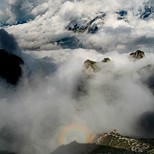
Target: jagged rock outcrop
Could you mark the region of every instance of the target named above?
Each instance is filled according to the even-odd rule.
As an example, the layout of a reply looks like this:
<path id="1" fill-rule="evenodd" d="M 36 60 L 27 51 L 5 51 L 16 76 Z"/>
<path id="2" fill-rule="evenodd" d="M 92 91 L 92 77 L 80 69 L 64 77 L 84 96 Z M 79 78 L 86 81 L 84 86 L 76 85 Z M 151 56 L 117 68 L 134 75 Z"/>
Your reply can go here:
<path id="1" fill-rule="evenodd" d="M 101 145 L 113 147 L 119 149 L 124 149 L 130 151 L 141 153 L 154 153 L 154 147 L 150 144 L 142 142 L 141 141 L 127 136 L 123 136 L 118 133 L 117 130 L 112 131 L 114 132 L 109 133 L 105 133 L 99 136 L 96 141 L 96 144 Z"/>
<path id="2" fill-rule="evenodd" d="M 76 32 L 80 33 L 84 33 L 87 29 L 88 31 L 88 33 L 95 34 L 98 30 L 97 24 L 95 24 L 97 23 L 93 24 L 96 20 L 100 19 L 104 19 L 105 15 L 103 12 L 102 15 L 97 16 L 93 19 L 88 22 L 89 21 L 79 20 L 80 19 L 76 20 L 72 20 L 66 27 L 67 30 L 72 31 L 76 33 Z"/>
<path id="3" fill-rule="evenodd" d="M 92 61 L 88 59 L 84 62 L 84 69 L 85 67 L 86 71 L 91 72 L 98 72 L 100 70 L 95 61 Z"/>
<path id="4" fill-rule="evenodd" d="M 93 25 L 89 27 L 88 32 L 88 33 L 93 34 L 97 33 L 98 29 L 97 24 L 93 24 Z"/>
<path id="5" fill-rule="evenodd" d="M 101 61 L 103 62 L 107 63 L 105 62 L 110 62 L 111 60 L 109 58 L 105 58 Z"/>
<path id="6" fill-rule="evenodd" d="M 75 37 L 66 37 L 61 39 L 56 41 L 58 45 L 64 49 L 70 48 L 71 49 L 82 48 L 82 43 Z"/>
<path id="7" fill-rule="evenodd" d="M 89 24 L 83 21 L 81 22 L 74 20 L 72 20 L 66 28 L 67 30 L 72 31 L 76 33 L 77 32 L 82 33 L 86 31 L 88 29 L 89 25 Z"/>
<path id="8" fill-rule="evenodd" d="M 100 64 L 100 62 L 92 61 L 92 60 L 87 59 L 84 63 L 83 67 L 84 65 L 84 71 L 87 73 L 95 72 L 95 73 L 100 71 L 102 69 L 99 68 Z M 143 51 L 139 50 L 138 50 L 135 52 L 130 53 L 130 58 L 134 60 L 143 59 L 141 58 L 145 57 L 145 53 Z M 101 62 L 106 63 L 110 62 L 111 61 L 110 58 L 104 58 Z M 147 67 L 148 68 L 152 67 L 151 66 L 150 63 Z"/>
<path id="9" fill-rule="evenodd" d="M 22 73 L 21 65 L 25 64 L 24 63 L 24 61 L 19 57 L 13 54 L 9 53 L 8 54 L 5 50 L 1 49 L 0 50 L 0 77 L 1 77 L 7 81 L 9 83 L 13 85 L 17 84 L 20 77 L 21 77 Z"/>
<path id="10" fill-rule="evenodd" d="M 148 154 L 146 153 L 153 154 L 154 154 L 154 146 L 146 141 L 146 139 L 144 139 L 138 140 L 127 136 L 123 136 L 118 133 L 116 129 L 110 133 L 105 133 L 101 135 L 96 135 L 96 136 L 92 142 L 94 142 L 88 144 L 78 143 L 75 141 L 74 141 L 69 144 L 60 146 L 54 151 L 50 154 L 61 154 L 65 153 L 70 154 L 110 154 L 132 154 L 141 153 Z"/>
<path id="11" fill-rule="evenodd" d="M 138 50 L 134 53 L 133 51 L 130 55 L 130 57 L 136 59 L 143 59 L 141 58 L 145 57 L 145 55 L 143 51 L 139 50 Z"/>
<path id="12" fill-rule="evenodd" d="M 152 6 L 148 7 L 145 7 L 144 10 L 143 14 L 141 14 L 140 18 L 146 19 L 151 16 L 152 13 L 153 15 L 154 11 L 154 10 Z"/>
<path id="13" fill-rule="evenodd" d="M 118 20 L 120 20 L 124 19 L 127 14 L 127 11 L 123 10 L 122 11 L 116 12 L 118 16 Z"/>
<path id="14" fill-rule="evenodd" d="M 111 60 L 109 58 L 105 58 L 100 62 L 96 62 L 88 59 L 85 61 L 83 67 L 84 65 L 84 70 L 87 74 L 90 73 L 94 72 L 95 73 L 100 71 L 101 70 L 98 65 L 100 65 L 101 62 L 104 63 L 110 62 Z"/>

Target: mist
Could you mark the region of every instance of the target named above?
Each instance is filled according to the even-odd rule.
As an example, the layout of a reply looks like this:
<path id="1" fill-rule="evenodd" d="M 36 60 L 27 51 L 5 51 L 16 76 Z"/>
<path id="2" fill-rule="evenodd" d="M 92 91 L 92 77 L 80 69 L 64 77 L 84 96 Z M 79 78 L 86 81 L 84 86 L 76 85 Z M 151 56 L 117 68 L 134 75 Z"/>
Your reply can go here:
<path id="1" fill-rule="evenodd" d="M 24 60 L 24 65 L 21 66 L 22 74 L 17 85 L 10 85 L 4 78 L 0 78 L 0 151 L 11 151 L 20 154 L 35 154 L 50 153 L 62 144 L 67 144 L 75 140 L 82 143 L 89 143 L 96 134 L 98 134 L 112 131 L 116 128 L 120 134 L 139 138 L 144 137 L 154 137 L 154 128 L 153 124 L 154 116 L 154 92 L 153 88 L 154 82 L 153 77 L 154 73 L 153 26 L 154 22 L 153 17 L 153 2 L 145 0 L 135 1 L 126 1 L 120 0 L 112 1 L 88 1 L 84 0 L 78 1 L 69 1 L 63 0 L 57 1 L 53 0 L 39 1 L 40 0 L 32 1 L 31 0 L 23 1 L 18 0 L 10 1 L 6 0 L 0 8 L 0 49 L 4 49 L 7 53 L 16 55 Z M 90 76 L 85 73 L 84 62 L 88 59 L 97 62 L 97 66 L 100 68 L 100 72 L 91 72 Z M 145 57 L 138 60 L 134 60 L 130 58 L 129 54 L 136 51 L 137 49 L 145 51 Z M 100 62 L 106 57 L 110 58 L 111 62 L 105 63 Z M 79 134 L 73 134 L 72 129 L 77 129 Z M 145 9 L 152 7 L 150 11 Z M 65 130 L 69 134 L 64 134 Z"/>

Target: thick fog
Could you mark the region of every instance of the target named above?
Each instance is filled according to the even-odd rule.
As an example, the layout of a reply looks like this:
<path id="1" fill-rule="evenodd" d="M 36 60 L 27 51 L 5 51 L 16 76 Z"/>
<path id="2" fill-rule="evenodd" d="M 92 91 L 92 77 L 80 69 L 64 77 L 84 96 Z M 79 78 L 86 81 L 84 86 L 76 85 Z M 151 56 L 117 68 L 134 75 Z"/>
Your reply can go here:
<path id="1" fill-rule="evenodd" d="M 153 47 L 154 37 L 154 18 L 153 2 L 146 0 L 117 0 L 113 1 L 97 0 L 58 0 L 34 0 L 5 0 L 0 7 L 0 49 L 4 49 L 7 53 L 11 53 L 23 59 L 24 63 L 21 67 L 23 73 L 17 85 L 11 85 L 4 79 L 0 77 L 0 151 L 9 151 L 16 152 L 20 154 L 49 154 L 56 148 L 62 144 L 67 144 L 75 140 L 84 143 L 90 142 L 95 134 L 105 133 L 117 129 L 120 134 L 134 137 L 154 137 L 154 127 L 153 123 L 154 117 L 154 51 Z M 86 75 L 83 64 L 88 59 L 98 62 L 99 72 L 91 72 L 90 76 Z M 130 52 L 134 52 L 139 49 L 145 52 L 145 57 L 138 60 L 134 60 L 129 57 Z M 100 62 L 106 57 L 110 58 L 111 62 L 105 63 Z"/>

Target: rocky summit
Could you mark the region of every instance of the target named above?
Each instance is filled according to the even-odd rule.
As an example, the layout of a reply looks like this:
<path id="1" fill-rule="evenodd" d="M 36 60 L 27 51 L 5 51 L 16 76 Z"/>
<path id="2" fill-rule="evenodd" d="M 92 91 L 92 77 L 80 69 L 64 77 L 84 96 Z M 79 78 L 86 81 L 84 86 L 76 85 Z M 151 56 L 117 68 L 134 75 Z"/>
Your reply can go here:
<path id="1" fill-rule="evenodd" d="M 105 133 L 99 136 L 96 141 L 96 144 L 101 145 L 108 146 L 118 149 L 122 149 L 133 152 L 140 153 L 154 153 L 154 148 L 151 144 L 147 143 L 141 141 L 127 136 L 123 136 L 116 131 L 118 130 L 115 130 L 110 133 Z"/>
<path id="2" fill-rule="evenodd" d="M 100 135 L 96 135 L 96 136 L 92 142 L 94 143 L 84 144 L 78 143 L 75 141 L 71 142 L 70 144 L 64 145 L 61 146 L 51 153 L 52 154 L 64 154 L 62 153 L 71 154 L 133 154 L 137 153 L 150 154 L 154 154 L 154 149 L 153 142 L 147 142 L 146 139 L 141 139 L 141 140 L 122 135 L 118 133 L 116 129 L 109 133 L 104 133 Z"/>
<path id="3" fill-rule="evenodd" d="M 88 59 L 88 61 L 87 59 L 84 63 L 84 67 L 86 71 L 87 70 L 89 72 L 98 72 L 100 70 L 97 65 L 95 61 L 92 61 Z"/>
<path id="4" fill-rule="evenodd" d="M 143 59 L 141 58 L 145 57 L 145 55 L 143 51 L 139 50 L 138 50 L 134 53 L 133 51 L 130 55 L 130 57 L 136 59 Z"/>
<path id="5" fill-rule="evenodd" d="M 96 62 L 88 59 L 84 62 L 84 70 L 87 74 L 90 73 L 95 72 L 95 73 L 100 71 L 101 70 L 98 65 L 99 63 L 100 62 Z M 107 63 L 111 61 L 109 58 L 104 58 L 101 62 L 103 63 Z"/>
<path id="6" fill-rule="evenodd" d="M 84 65 L 84 71 L 86 74 L 90 74 L 94 72 L 95 73 L 100 71 L 101 70 L 99 66 L 101 65 L 99 64 L 108 63 L 111 61 L 110 58 L 106 57 L 108 58 L 105 58 L 100 62 L 93 61 L 88 59 L 84 62 L 83 67 Z M 129 58 L 132 60 L 137 60 L 141 59 L 145 57 L 145 53 L 143 51 L 139 50 L 138 50 L 135 52 L 130 53 Z"/>
<path id="7" fill-rule="evenodd" d="M 82 143 L 77 143 L 79 142 L 74 141 L 66 145 L 62 145 L 60 146 L 51 153 L 49 154 L 135 154 L 139 153 L 148 154 L 154 154 L 154 140 L 150 139 L 143 139 L 145 138 L 140 139 L 136 139 L 128 136 L 124 136 L 118 133 L 116 129 L 109 133 L 104 133 L 99 135 L 97 134 L 91 143 L 86 144 Z M 0 151 L 0 154 L 17 154 L 5 151 Z"/>

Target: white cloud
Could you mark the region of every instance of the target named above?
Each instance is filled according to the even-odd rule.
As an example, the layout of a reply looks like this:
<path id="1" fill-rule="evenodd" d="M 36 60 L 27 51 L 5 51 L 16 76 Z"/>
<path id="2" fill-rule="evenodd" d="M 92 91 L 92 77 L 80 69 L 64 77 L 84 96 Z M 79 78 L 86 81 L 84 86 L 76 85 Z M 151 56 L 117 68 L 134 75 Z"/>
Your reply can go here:
<path id="1" fill-rule="evenodd" d="M 4 86 L 0 86 L 0 118 L 1 116 L 0 130 L 3 130 L 6 126 L 15 137 L 15 144 L 7 143 L 0 138 L 1 143 L 6 146 L 0 147 L 0 151 L 8 148 L 17 150 L 21 154 L 27 153 L 33 154 L 35 150 L 36 154 L 49 153 L 58 145 L 58 137 L 63 127 L 71 123 L 75 123 L 86 126 L 92 133 L 101 133 L 115 129 L 124 135 L 141 135 L 145 133 L 140 130 L 140 126 L 138 122 L 144 112 L 153 112 L 153 92 L 147 84 L 154 84 L 149 78 L 153 73 L 142 68 L 150 64 L 154 65 L 153 58 L 154 58 L 153 51 L 153 26 L 154 22 L 153 18 L 146 20 L 141 19 L 139 9 L 143 9 L 145 0 L 130 1 L 118 0 L 114 1 L 96 0 L 95 2 L 92 0 L 70 1 L 62 0 L 58 1 L 54 0 L 44 1 L 39 0 L 33 1 L 32 0 L 22 1 L 13 0 L 8 2 L 8 10 L 1 10 L 0 17 L 2 20 L 1 26 L 5 23 L 14 24 L 24 17 L 31 20 L 31 14 L 35 18 L 27 23 L 3 27 L 9 34 L 0 33 L 0 47 L 7 50 L 22 57 L 27 67 L 23 67 L 24 74 L 19 85 L 14 89 L 8 89 Z M 69 31 L 65 28 L 72 20 L 76 20 L 81 23 L 88 23 L 96 17 L 102 15 L 102 11 L 106 16 L 95 21 L 98 27 L 98 32 L 95 34 L 81 33 Z M 84 62 L 87 58 L 95 61 L 99 61 L 108 56 L 112 62 L 107 64 L 99 63 L 102 71 L 98 73 L 92 78 L 87 79 L 82 71 Z M 145 50 L 146 58 L 136 61 L 131 61 L 128 57 L 129 53 L 138 49 Z M 123 16 L 124 19 L 118 20 L 119 15 L 115 13 L 123 10 L 127 11 L 127 15 Z M 86 91 L 77 91 L 78 84 Z M 12 37 L 12 42 L 7 38 Z M 18 44 L 24 52 L 19 49 Z M 69 48 L 64 50 L 62 47 Z M 74 47 L 78 49 L 70 49 Z M 8 46 L 7 42 L 11 43 Z M 21 140 L 23 141 L 21 146 Z"/>
<path id="2" fill-rule="evenodd" d="M 118 0 L 113 2 L 107 1 L 71 1 L 50 1 L 43 3 L 38 2 L 38 5 L 32 5 L 33 10 L 30 12 L 35 16 L 36 16 L 35 20 L 29 22 L 20 26 L 12 26 L 5 29 L 14 34 L 18 41 L 21 48 L 37 49 L 41 49 L 49 43 L 51 48 L 47 47 L 48 50 L 52 49 L 52 42 L 54 46 L 54 44 L 61 39 L 67 37 L 75 36 L 83 46 L 85 48 L 92 48 L 104 52 L 115 50 L 118 50 L 124 52 L 132 51 L 138 48 L 142 48 L 142 46 L 138 44 L 134 44 L 131 49 L 126 45 L 128 44 L 137 38 L 143 36 L 148 36 L 152 35 L 153 27 L 152 29 L 153 20 L 144 20 L 139 18 L 141 13 L 139 9 L 144 7 L 143 1 L 128 1 Z M 85 32 L 84 35 L 80 33 L 74 33 L 65 29 L 68 24 L 73 20 L 76 20 L 81 23 L 89 22 L 96 17 L 101 15 L 101 12 L 103 12 L 107 15 L 104 19 L 99 19 L 95 21 L 98 26 L 98 32 L 94 35 L 90 35 Z M 125 16 L 123 20 L 117 20 L 118 16 L 116 12 L 123 10 L 127 11 L 127 15 Z M 6 23 L 12 23 L 16 21 L 16 16 L 12 15 L 12 17 Z M 145 42 L 144 44 L 148 50 L 151 50 Z M 25 3 L 31 4 L 31 1 L 26 1 Z M 28 5 L 24 5 L 25 7 L 25 12 Z M 31 39 L 33 38 L 31 42 L 27 41 Z M 24 32 L 26 28 L 26 33 Z M 59 47 L 56 48 L 59 49 Z"/>
<path id="3" fill-rule="evenodd" d="M 44 76 L 44 71 L 48 70 L 48 64 L 45 68 L 46 70 L 34 73 L 31 77 L 27 78 L 27 74 L 25 73 L 20 84 L 18 86 L 15 91 L 10 89 L 7 94 L 1 95 L 0 112 L 1 119 L 3 122 L 0 126 L 2 128 L 8 124 L 11 130 L 10 133 L 14 134 L 16 139 L 15 145 L 10 144 L 10 149 L 15 148 L 21 152 L 18 153 L 24 153 L 28 152 L 30 154 L 34 152 L 40 153 L 44 152 L 49 154 L 58 144 L 58 136 L 61 132 L 61 129 L 71 123 L 76 123 L 88 128 L 90 132 L 96 133 L 102 133 L 108 131 L 112 131 L 115 127 L 121 133 L 125 135 L 140 135 L 140 126 L 138 126 L 138 120 L 145 111 L 153 111 L 153 95 L 150 90 L 142 81 L 142 75 L 138 73 L 140 69 L 150 63 L 153 64 L 153 54 L 147 54 L 145 58 L 135 62 L 130 60 L 128 54 L 119 54 L 118 52 L 114 52 L 105 54 L 98 53 L 94 50 L 90 50 L 78 49 L 74 50 L 68 49 L 65 50 L 62 49 L 58 50 L 46 51 L 36 52 L 38 51 L 25 52 L 34 57 L 36 59 L 31 58 L 27 55 L 22 56 L 24 60 L 30 69 L 38 67 L 44 66 L 46 59 L 51 65 L 53 61 L 58 67 L 57 71 L 47 76 Z M 86 79 L 86 82 L 80 83 L 81 79 L 84 79 L 85 77 L 82 71 L 83 62 L 87 59 L 99 61 L 108 56 L 111 59 L 111 63 L 104 64 L 100 62 L 101 72 L 96 74 L 95 77 L 90 79 Z M 84 85 L 88 95 L 78 94 L 77 87 L 80 84 L 86 84 Z M 5 87 L 1 87 L 2 92 L 6 91 Z M 14 128 L 18 133 L 19 134 L 14 133 Z M 20 144 L 20 140 L 23 140 L 22 145 Z M 8 121 L 13 121 L 10 125 Z M 41 63 L 37 63 L 39 59 Z M 5 112 L 8 107 L 7 113 Z M 34 146 L 29 146 L 33 144 Z"/>
<path id="4" fill-rule="evenodd" d="M 44 3 L 40 5 L 39 5 L 32 10 L 32 14 L 34 14 L 36 16 L 40 14 L 44 14 L 45 12 L 45 10 L 46 12 L 49 7 L 48 3 Z"/>

